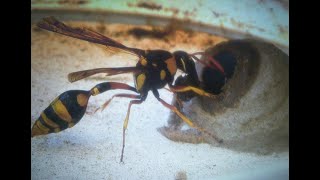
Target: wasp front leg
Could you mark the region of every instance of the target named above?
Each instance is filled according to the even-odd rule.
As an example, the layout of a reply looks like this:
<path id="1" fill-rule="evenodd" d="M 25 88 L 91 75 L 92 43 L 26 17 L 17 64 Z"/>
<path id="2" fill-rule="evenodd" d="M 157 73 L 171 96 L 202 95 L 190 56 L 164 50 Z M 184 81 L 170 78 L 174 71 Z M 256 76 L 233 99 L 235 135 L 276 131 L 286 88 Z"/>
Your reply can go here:
<path id="1" fill-rule="evenodd" d="M 135 88 L 126 84 L 114 82 L 105 82 L 97 85 L 88 91 L 80 90 L 70 90 L 65 92 L 60 95 L 42 112 L 40 116 L 35 122 L 32 128 L 31 133 L 31 137 L 52 133 L 56 133 L 72 127 L 79 122 L 84 115 L 86 111 L 88 102 L 90 96 L 94 96 L 102 93 L 109 90 L 120 89 L 128 90 L 132 91 L 137 92 Z"/>
<path id="2" fill-rule="evenodd" d="M 192 86 L 181 86 L 169 85 L 170 90 L 173 92 L 186 92 L 191 91 L 201 96 L 206 96 L 211 98 L 215 98 L 218 96 L 207 92 L 200 88 Z"/>

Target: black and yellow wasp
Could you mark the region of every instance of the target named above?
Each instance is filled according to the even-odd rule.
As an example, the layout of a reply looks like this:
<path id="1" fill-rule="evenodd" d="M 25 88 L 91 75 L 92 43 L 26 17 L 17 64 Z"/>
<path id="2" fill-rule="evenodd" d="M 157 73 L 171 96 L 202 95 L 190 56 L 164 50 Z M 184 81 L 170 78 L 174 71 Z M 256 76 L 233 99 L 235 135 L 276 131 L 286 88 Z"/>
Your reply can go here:
<path id="1" fill-rule="evenodd" d="M 114 97 L 124 97 L 133 99 L 129 104 L 126 117 L 123 126 L 123 142 L 121 158 L 122 163 L 125 143 L 125 131 L 128 124 L 130 109 L 133 104 L 141 104 L 147 97 L 150 90 L 160 103 L 174 112 L 185 122 L 191 127 L 208 134 L 214 137 L 214 135 L 201 128 L 196 125 L 179 111 L 176 107 L 167 103 L 161 99 L 158 90 L 167 85 L 172 92 L 177 93 L 191 91 L 199 95 L 213 98 L 216 96 L 206 92 L 197 86 L 198 79 L 193 58 L 197 60 L 196 53 L 190 54 L 183 51 L 177 51 L 173 53 L 163 50 L 144 50 L 127 47 L 116 41 L 91 30 L 83 28 L 78 28 L 70 27 L 52 17 L 47 17 L 37 24 L 38 27 L 51 31 L 75 38 L 107 46 L 113 48 L 117 48 L 123 51 L 136 55 L 139 59 L 135 67 L 103 68 L 93 69 L 75 72 L 68 74 L 68 81 L 73 82 L 80 80 L 98 73 L 105 73 L 110 76 L 125 73 L 133 73 L 135 82 L 135 88 L 126 84 L 117 82 L 104 82 L 97 85 L 90 90 L 70 90 L 63 93 L 56 98 L 41 114 L 32 127 L 31 137 L 52 133 L 56 133 L 74 126 L 84 116 L 90 96 L 95 96 L 109 90 L 121 89 L 135 92 L 137 94 L 127 94 L 123 93 L 112 96 L 101 108 L 104 109 Z M 173 84 L 177 69 L 181 70 L 187 75 L 188 79 L 194 82 L 195 86 L 183 85 L 178 86 Z M 209 65 L 223 72 L 223 68 L 213 59 Z"/>

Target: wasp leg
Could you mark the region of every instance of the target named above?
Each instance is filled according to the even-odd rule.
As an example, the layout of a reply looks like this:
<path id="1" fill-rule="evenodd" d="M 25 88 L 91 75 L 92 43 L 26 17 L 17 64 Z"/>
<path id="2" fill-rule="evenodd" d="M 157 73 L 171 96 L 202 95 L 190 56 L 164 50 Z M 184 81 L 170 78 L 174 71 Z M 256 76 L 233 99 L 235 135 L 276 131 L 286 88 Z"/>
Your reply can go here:
<path id="1" fill-rule="evenodd" d="M 125 144 L 125 130 L 126 130 L 129 118 L 130 110 L 132 104 L 140 104 L 145 100 L 146 96 L 145 95 L 143 99 L 140 95 L 126 94 L 117 94 L 115 95 L 105 103 L 101 106 L 102 110 L 107 106 L 114 97 L 118 97 L 137 98 L 141 98 L 140 100 L 134 100 L 130 101 L 130 102 L 127 113 L 126 118 L 124 122 L 123 129 L 123 144 L 121 158 L 120 162 L 123 162 L 123 156 Z M 137 88 L 135 88 L 123 83 L 111 82 L 105 82 L 107 83 L 102 83 L 97 85 L 89 91 L 95 96 L 108 90 L 117 89 L 119 89 L 130 90 L 138 93 L 136 89 Z M 96 112 L 98 110 L 97 108 Z"/>
<path id="2" fill-rule="evenodd" d="M 132 91 L 137 92 L 136 88 L 133 87 L 123 83 L 113 82 L 105 82 L 97 85 L 90 90 L 91 94 L 94 96 L 109 90 L 120 89 L 128 90 Z M 107 101 L 103 106 L 98 108 L 94 111 L 87 114 L 93 114 L 97 112 L 101 107 L 102 109 L 102 110 L 108 105 L 111 100 L 110 98 L 109 102 Z"/>
<path id="3" fill-rule="evenodd" d="M 100 108 L 102 112 L 109 104 L 113 99 L 113 98 L 118 97 L 123 97 L 135 99 L 141 99 L 141 96 L 140 95 L 128 94 L 116 94 L 114 95 L 108 100 L 100 107 L 95 110 L 94 113 L 97 112 Z"/>
<path id="4" fill-rule="evenodd" d="M 102 112 L 111 101 L 114 97 L 123 97 L 135 99 L 141 99 L 139 100 L 134 100 L 130 101 L 128 108 L 127 113 L 123 126 L 123 143 L 121 157 L 120 162 L 123 162 L 123 156 L 125 144 L 125 131 L 127 128 L 129 117 L 131 106 L 131 105 L 136 104 L 141 104 L 144 100 L 146 98 L 142 99 L 141 96 L 142 95 L 125 94 L 115 94 L 108 100 L 99 108 L 95 111 L 95 112 L 101 108 L 101 110 Z"/>
<path id="5" fill-rule="evenodd" d="M 121 155 L 120 162 L 123 162 L 123 158 L 125 143 L 125 131 L 126 131 L 129 119 L 130 111 L 132 105 L 135 104 L 140 104 L 145 100 L 146 96 L 144 96 L 139 100 L 134 100 L 130 101 L 127 112 L 125 120 L 123 126 L 123 140 L 122 151 Z"/>
<path id="6" fill-rule="evenodd" d="M 164 88 L 164 89 L 172 93 L 175 93 L 169 89 L 165 87 Z"/>
<path id="7" fill-rule="evenodd" d="M 167 103 L 159 97 L 159 94 L 157 90 L 155 89 L 153 89 L 153 93 L 157 99 L 159 101 L 166 107 L 168 108 L 175 113 L 186 123 L 191 127 L 196 129 L 209 135 L 215 139 L 220 143 L 222 143 L 223 140 L 218 138 L 213 134 L 202 128 L 194 124 L 190 119 L 185 116 L 174 106 Z"/>
<path id="8" fill-rule="evenodd" d="M 197 94 L 202 96 L 206 96 L 212 98 L 216 98 L 217 96 L 210 93 L 206 92 L 203 90 L 199 88 L 191 86 L 177 86 L 169 85 L 170 90 L 173 92 L 181 92 L 192 91 Z"/>
<path id="9" fill-rule="evenodd" d="M 176 99 L 175 104 L 180 110 L 183 106 L 183 101 L 177 96 L 174 98 Z M 174 93 L 174 92 L 167 88 L 163 88 L 166 90 L 172 93 Z"/>

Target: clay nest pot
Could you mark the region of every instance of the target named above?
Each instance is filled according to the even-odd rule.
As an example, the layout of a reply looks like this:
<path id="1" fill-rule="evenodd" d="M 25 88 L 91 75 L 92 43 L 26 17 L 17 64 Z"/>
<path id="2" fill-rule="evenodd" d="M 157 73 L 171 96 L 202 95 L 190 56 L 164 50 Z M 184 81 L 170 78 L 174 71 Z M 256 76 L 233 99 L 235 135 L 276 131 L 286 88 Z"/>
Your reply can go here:
<path id="1" fill-rule="evenodd" d="M 197 70 L 202 88 L 211 93 L 217 94 L 217 98 L 213 99 L 206 97 L 196 96 L 189 101 L 183 103 L 181 111 L 195 123 L 200 127 L 205 129 L 224 141 L 219 143 L 211 137 L 203 133 L 198 132 L 192 129 L 183 130 L 183 124 L 179 117 L 174 114 L 172 114 L 168 122 L 170 126 L 159 128 L 159 130 L 163 135 L 172 140 L 194 143 L 206 142 L 216 146 L 227 148 L 240 151 L 253 152 L 261 154 L 268 154 L 272 152 L 288 151 L 289 137 L 289 56 L 271 44 L 254 40 L 232 40 L 224 42 L 206 50 L 206 54 L 208 54 L 221 63 L 225 70 L 225 76 L 216 72 L 216 70 L 206 67 L 199 63 L 196 64 Z M 176 95 L 172 103 L 176 105 Z M 208 57 L 202 57 L 202 60 L 208 60 Z"/>

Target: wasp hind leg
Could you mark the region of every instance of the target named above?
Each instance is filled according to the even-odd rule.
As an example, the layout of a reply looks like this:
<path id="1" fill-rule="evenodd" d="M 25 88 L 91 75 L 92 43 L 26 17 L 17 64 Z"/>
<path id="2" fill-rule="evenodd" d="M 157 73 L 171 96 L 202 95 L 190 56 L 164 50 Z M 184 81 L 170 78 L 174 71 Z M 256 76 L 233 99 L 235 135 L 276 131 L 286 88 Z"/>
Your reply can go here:
<path id="1" fill-rule="evenodd" d="M 100 108 L 101 110 L 102 112 L 110 103 L 113 99 L 113 98 L 118 97 L 122 97 L 136 99 L 140 99 L 141 97 L 140 95 L 128 94 L 123 93 L 119 94 L 116 94 L 114 95 L 108 100 L 100 107 L 95 110 L 94 113 L 98 111 Z"/>
<path id="2" fill-rule="evenodd" d="M 94 112 L 95 114 L 100 108 L 102 112 L 103 111 L 113 99 L 113 98 L 118 97 L 122 97 L 134 99 L 140 99 L 138 100 L 134 100 L 130 101 L 127 112 L 126 117 L 124 121 L 123 128 L 123 141 L 121 155 L 120 162 L 123 162 L 123 158 L 125 143 L 125 132 L 127 128 L 129 119 L 130 111 L 132 105 L 135 104 L 140 104 L 144 101 L 145 97 L 143 98 L 141 98 L 141 95 L 128 94 L 124 94 L 123 93 L 119 94 L 116 94 L 114 95 L 108 100 L 99 108 L 97 108 Z"/>
<path id="3" fill-rule="evenodd" d="M 123 157 L 125 145 L 125 132 L 127 128 L 129 119 L 130 111 L 132 105 L 135 104 L 140 104 L 146 99 L 147 95 L 143 95 L 139 100 L 131 100 L 128 106 L 128 108 L 125 120 L 124 119 L 123 130 L 123 139 L 122 150 L 121 155 L 120 162 L 123 162 Z"/>

